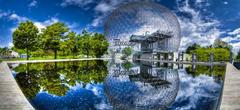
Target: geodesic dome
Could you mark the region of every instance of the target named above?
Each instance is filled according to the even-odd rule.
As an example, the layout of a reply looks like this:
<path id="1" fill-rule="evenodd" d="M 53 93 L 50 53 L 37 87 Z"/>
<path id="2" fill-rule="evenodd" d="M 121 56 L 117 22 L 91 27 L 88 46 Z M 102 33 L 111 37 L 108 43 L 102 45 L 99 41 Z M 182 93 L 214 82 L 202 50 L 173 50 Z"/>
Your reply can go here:
<path id="1" fill-rule="evenodd" d="M 140 74 L 136 73 L 127 73 L 116 75 L 116 73 L 109 73 L 104 82 L 104 89 L 105 93 L 108 98 L 110 103 L 112 104 L 114 109 L 121 110 L 146 110 L 150 109 L 153 110 L 166 109 L 173 102 L 174 102 L 178 92 L 179 86 L 179 80 L 178 71 L 173 69 L 159 68 L 161 69 L 153 69 L 141 67 L 141 72 Z M 156 74 L 152 77 L 147 77 L 143 78 L 145 74 L 146 75 L 154 73 L 154 72 L 149 73 L 149 70 L 154 71 L 155 71 Z M 139 77 L 137 77 L 141 74 L 143 74 Z M 161 80 L 161 79 L 165 79 L 166 80 Z M 117 71 L 121 71 L 120 69 Z"/>
<path id="2" fill-rule="evenodd" d="M 157 42 L 159 45 L 154 49 L 165 51 L 178 51 L 178 50 L 180 43 L 181 38 L 180 33 L 180 26 L 175 14 L 165 7 L 159 4 L 158 4 L 151 2 L 133 2 L 126 4 L 122 5 L 111 13 L 105 23 L 104 27 L 104 31 L 105 35 L 110 42 L 111 43 L 112 43 L 114 39 L 118 39 L 126 41 L 129 41 L 131 36 L 134 35 L 149 35 L 153 34 L 157 32 L 164 33 L 162 34 L 170 33 L 171 37 L 169 38 L 164 38 Z"/>

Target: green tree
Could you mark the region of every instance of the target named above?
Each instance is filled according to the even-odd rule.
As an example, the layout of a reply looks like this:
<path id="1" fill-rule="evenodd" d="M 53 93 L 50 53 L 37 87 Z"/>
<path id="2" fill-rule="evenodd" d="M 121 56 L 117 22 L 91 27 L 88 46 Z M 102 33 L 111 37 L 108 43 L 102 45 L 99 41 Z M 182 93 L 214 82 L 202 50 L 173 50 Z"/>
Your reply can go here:
<path id="1" fill-rule="evenodd" d="M 109 44 L 104 35 L 96 33 L 93 35 L 93 37 L 91 43 L 92 47 L 95 57 L 99 58 L 106 53 L 107 53 L 108 48 Z"/>
<path id="2" fill-rule="evenodd" d="M 1 56 L 8 56 L 10 53 L 10 49 L 7 47 L 3 47 L 5 48 L 1 48 L 0 53 Z"/>
<path id="3" fill-rule="evenodd" d="M 61 42 L 60 46 L 60 50 L 61 50 L 63 55 L 67 55 L 72 54 L 73 58 L 74 58 L 79 51 L 78 45 L 78 41 L 79 39 L 75 32 L 69 32 L 65 37 L 63 41 L 64 42 Z"/>
<path id="4" fill-rule="evenodd" d="M 14 31 L 13 36 L 13 42 L 14 46 L 18 49 L 25 49 L 27 53 L 27 61 L 29 58 L 29 50 L 35 50 L 38 44 L 38 32 L 39 32 L 37 27 L 30 21 L 25 21 L 27 22 L 20 23 L 19 27 Z"/>
<path id="5" fill-rule="evenodd" d="M 3 48 L 0 47 L 0 56 L 1 54 L 1 53 L 3 49 Z"/>
<path id="6" fill-rule="evenodd" d="M 46 27 L 47 28 L 43 30 L 42 36 L 43 38 L 42 37 L 43 48 L 47 50 L 53 50 L 54 54 L 54 58 L 57 59 L 57 53 L 60 48 L 60 44 L 65 37 L 65 33 L 68 32 L 69 28 L 63 23 L 58 22 Z"/>
<path id="7" fill-rule="evenodd" d="M 122 67 L 123 65 L 124 69 L 129 70 L 131 70 L 129 69 L 133 67 L 133 66 L 131 62 L 127 61 L 127 62 L 122 63 Z"/>
<path id="8" fill-rule="evenodd" d="M 199 48 L 200 48 L 202 47 L 198 44 L 194 43 L 194 44 L 190 46 L 186 49 L 186 53 L 189 54 L 191 53 L 191 51 L 195 50 Z"/>
<path id="9" fill-rule="evenodd" d="M 75 32 L 70 32 L 69 34 L 68 32 L 67 39 L 68 37 L 67 43 L 71 52 L 73 56 L 74 59 L 74 55 L 75 57 L 78 52 L 79 52 L 78 45 L 78 41 L 79 39 Z"/>
<path id="10" fill-rule="evenodd" d="M 236 57 L 237 60 L 240 60 L 240 48 L 239 50 Z"/>
<path id="11" fill-rule="evenodd" d="M 213 53 L 214 57 L 214 61 L 228 61 L 230 56 L 230 51 L 228 49 L 224 48 L 199 48 L 193 51 L 197 56 L 197 60 L 200 61 L 205 61 L 205 62 L 209 61 L 210 57 L 210 54 Z"/>
<path id="12" fill-rule="evenodd" d="M 93 53 L 92 49 L 93 47 L 91 43 L 92 41 L 92 35 L 90 33 L 83 31 L 83 34 L 80 38 L 78 42 L 78 45 L 81 53 L 88 56 L 87 57 L 88 59 L 90 54 L 91 56 Z"/>
<path id="13" fill-rule="evenodd" d="M 232 48 L 231 44 L 230 46 L 227 42 L 225 42 L 220 39 L 216 39 L 214 42 L 213 47 L 216 48 L 225 48 L 229 50 L 233 49 Z"/>
<path id="14" fill-rule="evenodd" d="M 123 49 L 122 52 L 122 53 L 128 57 L 129 56 L 132 54 L 132 50 L 131 47 L 127 47 Z"/>

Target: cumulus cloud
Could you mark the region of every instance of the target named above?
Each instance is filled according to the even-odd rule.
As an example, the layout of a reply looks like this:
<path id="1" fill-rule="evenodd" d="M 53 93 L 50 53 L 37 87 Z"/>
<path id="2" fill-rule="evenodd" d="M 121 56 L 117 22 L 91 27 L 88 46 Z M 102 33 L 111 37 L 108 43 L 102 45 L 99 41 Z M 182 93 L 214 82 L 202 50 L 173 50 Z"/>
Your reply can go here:
<path id="1" fill-rule="evenodd" d="M 40 31 L 44 28 L 45 28 L 50 25 L 54 23 L 56 23 L 60 21 L 56 18 L 52 18 L 47 20 L 46 20 L 42 22 L 38 21 L 35 21 L 33 22 L 34 24 Z"/>
<path id="2" fill-rule="evenodd" d="M 220 24 L 221 23 L 217 20 L 209 18 L 205 16 L 203 18 L 202 13 L 200 10 L 193 9 L 188 0 L 185 0 L 183 3 L 182 0 L 178 0 L 177 12 L 184 13 L 190 15 L 190 17 L 182 16 L 178 16 L 181 28 L 182 33 L 182 37 L 180 50 L 185 50 L 188 46 L 194 44 L 192 43 L 197 43 L 203 46 L 207 46 L 212 44 L 216 38 L 219 38 L 224 32 L 221 31 L 218 27 Z M 196 5 L 203 8 L 204 6 L 208 6 L 208 4 L 202 0 L 195 0 L 199 2 L 193 5 Z M 200 3 L 204 3 L 200 5 L 197 4 Z"/>
<path id="3" fill-rule="evenodd" d="M 194 0 L 194 4 L 190 4 L 190 0 L 178 0 L 176 1 L 177 5 L 175 12 L 178 13 L 183 13 L 188 15 L 191 17 L 185 16 L 180 16 L 183 14 L 178 14 L 177 13 L 180 24 L 182 32 L 182 38 L 181 43 L 180 50 L 185 50 L 188 46 L 194 44 L 192 43 L 197 43 L 202 45 L 203 46 L 207 46 L 212 44 L 216 38 L 219 38 L 224 32 L 223 32 L 219 29 L 220 23 L 219 21 L 203 15 L 203 12 L 194 8 L 195 7 L 201 8 L 203 9 L 210 5 L 207 1 L 208 0 Z M 106 17 L 109 13 L 120 5 L 125 3 L 134 1 L 136 0 L 113 0 L 109 1 L 105 0 L 101 0 L 95 8 L 95 12 L 96 12 L 95 18 L 89 26 L 98 27 L 98 26 L 102 26 Z M 157 0 L 149 0 L 152 1 L 159 1 Z"/>
<path id="4" fill-rule="evenodd" d="M 37 2 L 38 1 L 35 0 L 31 1 L 31 2 L 28 6 L 29 8 L 36 7 L 37 6 Z"/>
<path id="5" fill-rule="evenodd" d="M 103 22 L 107 15 L 113 10 L 117 7 L 117 5 L 123 2 L 123 0 L 113 0 L 109 1 L 105 0 L 102 0 L 95 8 L 95 10 L 94 8 L 96 14 L 92 22 L 89 26 L 98 27 L 100 24 L 101 26 Z"/>
<path id="6" fill-rule="evenodd" d="M 10 43 L 8 43 L 8 47 L 10 47 L 10 48 L 14 46 L 12 42 Z"/>
<path id="7" fill-rule="evenodd" d="M 237 29 L 234 30 L 234 31 L 227 33 L 230 35 L 235 35 L 240 34 L 240 28 Z"/>
<path id="8" fill-rule="evenodd" d="M 19 15 L 15 13 L 12 13 L 8 12 L 10 13 L 6 16 L 9 20 L 16 21 L 18 25 L 20 22 L 24 22 L 28 20 L 30 20 L 26 17 L 20 16 Z M 13 26 L 15 27 L 10 28 L 10 32 L 12 33 L 16 30 L 17 26 Z"/>
<path id="9" fill-rule="evenodd" d="M 226 1 L 222 3 L 226 4 L 224 5 L 227 5 L 229 3 Z"/>
<path id="10" fill-rule="evenodd" d="M 64 23 L 72 30 L 76 32 L 82 31 L 79 29 L 79 25 L 76 23 L 72 23 L 60 20 L 58 18 L 54 17 L 51 18 L 44 21 L 39 21 L 31 20 L 33 23 L 39 30 L 41 33 L 41 30 L 52 24 L 59 22 L 63 22 Z M 13 32 L 14 32 L 17 27 L 17 25 L 15 26 L 10 29 L 12 33 Z"/>
<path id="11" fill-rule="evenodd" d="M 11 12 L 5 12 L 1 10 L 0 11 L 0 18 L 8 16 L 10 13 Z"/>
<path id="12" fill-rule="evenodd" d="M 126 3 L 137 1 L 140 1 L 138 0 L 101 0 L 94 9 L 96 14 L 94 19 L 90 25 L 89 26 L 97 27 L 102 25 L 104 21 L 104 20 L 109 13 L 110 13 L 120 5 Z M 144 0 L 147 1 L 154 1 L 158 2 L 161 0 Z"/>
<path id="13" fill-rule="evenodd" d="M 37 21 L 33 21 L 33 24 L 37 27 L 41 34 L 42 29 L 47 27 L 47 26 L 57 22 L 60 21 L 56 18 L 51 18 L 51 19 L 43 21 L 44 22 Z M 10 28 L 11 35 L 15 30 L 16 30 L 18 25 L 13 26 L 15 27 Z M 11 44 L 11 43 L 12 42 L 8 43 Z M 20 15 L 19 17 L 21 18 Z M 19 20 L 18 23 L 20 22 Z M 28 19 L 27 17 L 26 19 Z M 8 46 L 10 46 L 9 44 Z"/>
<path id="14" fill-rule="evenodd" d="M 24 22 L 28 20 L 32 21 L 35 26 L 37 27 L 41 34 L 42 30 L 43 29 L 50 25 L 58 22 L 62 22 L 66 24 L 70 29 L 71 30 L 76 32 L 78 33 L 82 30 L 79 27 L 78 23 L 74 23 L 74 22 L 72 23 L 61 20 L 55 17 L 53 17 L 44 21 L 40 21 L 32 20 L 26 17 L 21 16 L 15 13 L 10 13 L 12 14 L 8 14 L 7 18 L 10 20 L 16 21 L 16 25 L 10 28 L 10 33 L 11 31 L 10 35 L 10 37 L 12 33 L 17 29 L 18 25 L 20 22 Z"/>
<path id="15" fill-rule="evenodd" d="M 233 48 L 233 52 L 236 53 L 239 51 L 240 47 L 240 28 L 238 28 L 234 30 L 227 33 L 226 32 L 226 37 L 222 37 L 221 39 L 226 42 L 230 44 L 230 46 L 231 44 Z"/>
<path id="16" fill-rule="evenodd" d="M 72 5 L 78 6 L 83 8 L 88 5 L 94 3 L 94 0 L 63 0 L 63 2 L 61 4 L 62 7 L 66 7 Z"/>
<path id="17" fill-rule="evenodd" d="M 9 17 L 10 20 L 16 20 L 18 22 L 23 22 L 27 20 L 28 20 L 28 18 L 21 16 L 18 15 L 14 13 L 12 13 Z"/>

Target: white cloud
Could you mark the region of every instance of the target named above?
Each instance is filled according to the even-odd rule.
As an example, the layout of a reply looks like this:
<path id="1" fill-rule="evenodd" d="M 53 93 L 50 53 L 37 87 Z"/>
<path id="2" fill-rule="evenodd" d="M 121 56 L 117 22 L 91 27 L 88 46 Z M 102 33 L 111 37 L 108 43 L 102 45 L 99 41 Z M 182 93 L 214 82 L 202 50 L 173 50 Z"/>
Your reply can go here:
<path id="1" fill-rule="evenodd" d="M 50 25 L 58 22 L 62 22 L 66 24 L 70 29 L 71 30 L 79 33 L 81 30 L 80 28 L 79 30 L 79 26 L 78 23 L 71 23 L 60 20 L 58 18 L 54 17 L 53 17 L 49 19 L 44 21 L 39 21 L 31 20 L 36 27 L 37 27 L 40 32 L 43 30 L 41 29 L 43 29 Z M 15 16 L 12 18 L 17 19 L 19 24 L 20 21 L 22 22 L 23 20 L 18 20 L 18 19 L 22 18 L 18 16 L 19 17 L 14 17 L 17 16 L 18 15 L 13 15 Z M 11 32 L 14 32 L 16 29 L 18 25 L 15 26 L 11 28 L 10 29 Z M 28 18 L 24 18 L 27 20 L 28 20 Z"/>
<path id="2" fill-rule="evenodd" d="M 236 53 L 239 51 L 240 47 L 240 28 L 238 28 L 230 32 L 226 33 L 228 35 L 225 37 L 221 38 L 222 40 L 230 44 L 230 46 L 231 44 L 233 48 L 233 52 Z"/>
<path id="3" fill-rule="evenodd" d="M 107 14 L 108 14 L 113 10 L 118 7 L 117 6 L 117 5 L 125 1 L 128 1 L 126 0 L 113 0 L 109 1 L 105 0 L 102 0 L 95 8 L 96 15 L 94 19 L 90 25 L 87 26 L 98 27 L 100 24 L 101 26 L 104 20 L 105 17 L 106 19 Z"/>
<path id="4" fill-rule="evenodd" d="M 10 13 L 11 12 L 4 12 L 0 10 L 0 18 L 8 16 Z"/>
<path id="5" fill-rule="evenodd" d="M 10 47 L 10 48 L 14 46 L 15 45 L 11 42 L 12 43 L 8 43 L 8 47 Z"/>
<path id="6" fill-rule="evenodd" d="M 37 2 L 38 1 L 35 0 L 31 1 L 31 2 L 28 6 L 29 8 L 37 6 Z"/>
<path id="7" fill-rule="evenodd" d="M 229 3 L 225 1 L 226 2 L 222 2 L 226 5 Z"/>
<path id="8" fill-rule="evenodd" d="M 44 28 L 49 25 L 50 25 L 59 21 L 57 18 L 51 18 L 51 19 L 44 21 L 43 22 L 31 20 L 34 24 L 39 30 L 40 31 L 42 31 L 40 30 Z M 14 13 L 10 15 L 9 18 L 11 20 L 16 20 L 19 24 L 21 22 L 25 22 L 26 20 L 30 20 L 28 18 L 20 16 Z M 16 29 L 18 25 L 15 26 L 11 28 L 10 29 L 11 32 L 14 32 Z"/>
<path id="9" fill-rule="evenodd" d="M 37 21 L 33 21 L 34 25 L 39 29 L 40 33 L 42 29 L 47 27 L 47 26 L 52 24 L 55 23 L 59 22 L 60 21 L 56 18 L 51 18 L 51 19 L 43 21 L 44 22 Z"/>
<path id="10" fill-rule="evenodd" d="M 14 27 L 10 28 L 10 31 L 13 33 L 16 29 L 18 27 Z"/>
<path id="11" fill-rule="evenodd" d="M 233 52 L 236 53 L 239 51 L 240 47 L 240 42 L 235 42 L 237 43 L 228 43 L 233 46 Z"/>
<path id="12" fill-rule="evenodd" d="M 240 28 L 237 29 L 236 29 L 233 31 L 228 33 L 229 35 L 233 35 L 240 34 Z"/>
<path id="13" fill-rule="evenodd" d="M 94 0 L 63 0 L 63 3 L 62 1 L 61 6 L 65 7 L 71 5 L 73 5 L 78 6 L 83 8 L 88 5 L 94 3 Z"/>
<path id="14" fill-rule="evenodd" d="M 204 20 L 203 18 L 207 16 L 203 16 L 201 12 L 199 10 L 195 10 L 193 5 L 189 3 L 189 0 L 177 0 L 177 12 L 181 12 L 189 14 L 193 18 L 186 18 L 186 16 L 178 16 L 178 18 L 180 23 L 182 34 L 182 38 L 180 50 L 185 50 L 187 46 L 191 45 L 194 43 L 198 43 L 202 45 L 203 46 L 211 45 L 214 41 L 217 38 L 221 36 L 224 32 L 223 33 L 218 27 L 221 23 L 217 20 L 209 18 L 206 18 L 209 20 Z M 126 3 L 135 0 L 112 0 L 107 2 L 106 0 L 102 0 L 95 8 L 96 15 L 90 26 L 97 27 L 101 25 L 108 14 L 109 13 L 116 8 L 120 4 Z M 202 8 L 209 6 L 209 3 L 205 0 L 195 0 L 195 6 Z M 155 0 L 149 0 L 152 1 L 157 1 Z"/>
<path id="15" fill-rule="evenodd" d="M 7 17 L 8 17 L 9 20 L 12 20 L 17 22 L 17 24 L 21 22 L 26 22 L 24 21 L 28 20 L 28 18 L 20 16 L 15 13 L 10 13 L 12 14 L 9 13 Z M 13 26 L 15 27 L 10 28 L 10 32 L 12 33 L 16 30 L 17 26 Z"/>
<path id="16" fill-rule="evenodd" d="M 21 16 L 18 15 L 14 13 L 10 15 L 9 18 L 11 20 L 16 20 L 18 22 L 23 22 L 27 20 L 28 20 L 28 18 Z"/>
<path id="17" fill-rule="evenodd" d="M 184 0 L 186 1 L 182 3 L 180 3 L 180 0 L 178 0 L 178 4 L 177 11 L 180 12 L 186 13 L 192 16 L 190 17 L 192 18 L 187 18 L 184 16 L 178 16 L 182 33 L 182 38 L 181 43 L 180 50 L 185 50 L 188 46 L 194 44 L 192 43 L 197 43 L 203 46 L 207 46 L 212 44 L 216 38 L 221 37 L 219 36 L 225 32 L 219 31 L 221 30 L 217 28 L 219 27 L 220 23 L 219 21 L 214 19 L 208 18 L 210 20 L 203 20 L 203 16 L 202 16 L 200 11 L 198 10 L 193 9 L 190 5 L 188 0 Z M 202 7 L 207 6 L 207 2 L 204 6 L 203 4 L 199 7 Z M 201 2 L 205 3 L 205 2 L 197 0 L 199 1 L 195 3 Z"/>
<path id="18" fill-rule="evenodd" d="M 109 13 L 115 9 L 121 4 L 127 3 L 129 2 L 140 1 L 138 0 L 109 0 L 111 1 L 107 0 L 101 0 L 97 5 L 94 10 L 95 10 L 96 14 L 95 17 L 90 25 L 87 26 L 97 27 L 103 24 L 104 20 Z M 162 0 L 143 0 L 146 1 L 151 1 L 155 2 L 153 1 L 158 2 Z"/>

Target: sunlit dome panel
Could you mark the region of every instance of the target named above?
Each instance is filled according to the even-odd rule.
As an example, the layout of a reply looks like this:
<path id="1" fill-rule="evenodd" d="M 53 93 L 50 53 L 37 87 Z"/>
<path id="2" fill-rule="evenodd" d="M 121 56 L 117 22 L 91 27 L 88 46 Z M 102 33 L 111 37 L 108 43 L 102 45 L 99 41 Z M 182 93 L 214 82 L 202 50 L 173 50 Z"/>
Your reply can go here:
<path id="1" fill-rule="evenodd" d="M 175 14 L 165 7 L 159 4 L 154 3 L 150 2 L 134 2 L 126 4 L 125 4 L 121 6 L 112 12 L 108 18 L 105 24 L 104 28 L 104 32 L 108 40 L 111 42 L 115 39 L 119 39 L 123 41 L 129 41 L 131 36 L 134 35 L 150 35 L 157 32 L 168 33 L 172 33 L 172 36 L 169 38 L 165 38 L 158 41 L 158 46 L 155 48 L 157 49 L 165 51 L 177 51 L 179 47 L 181 38 L 180 33 L 180 26 Z"/>

